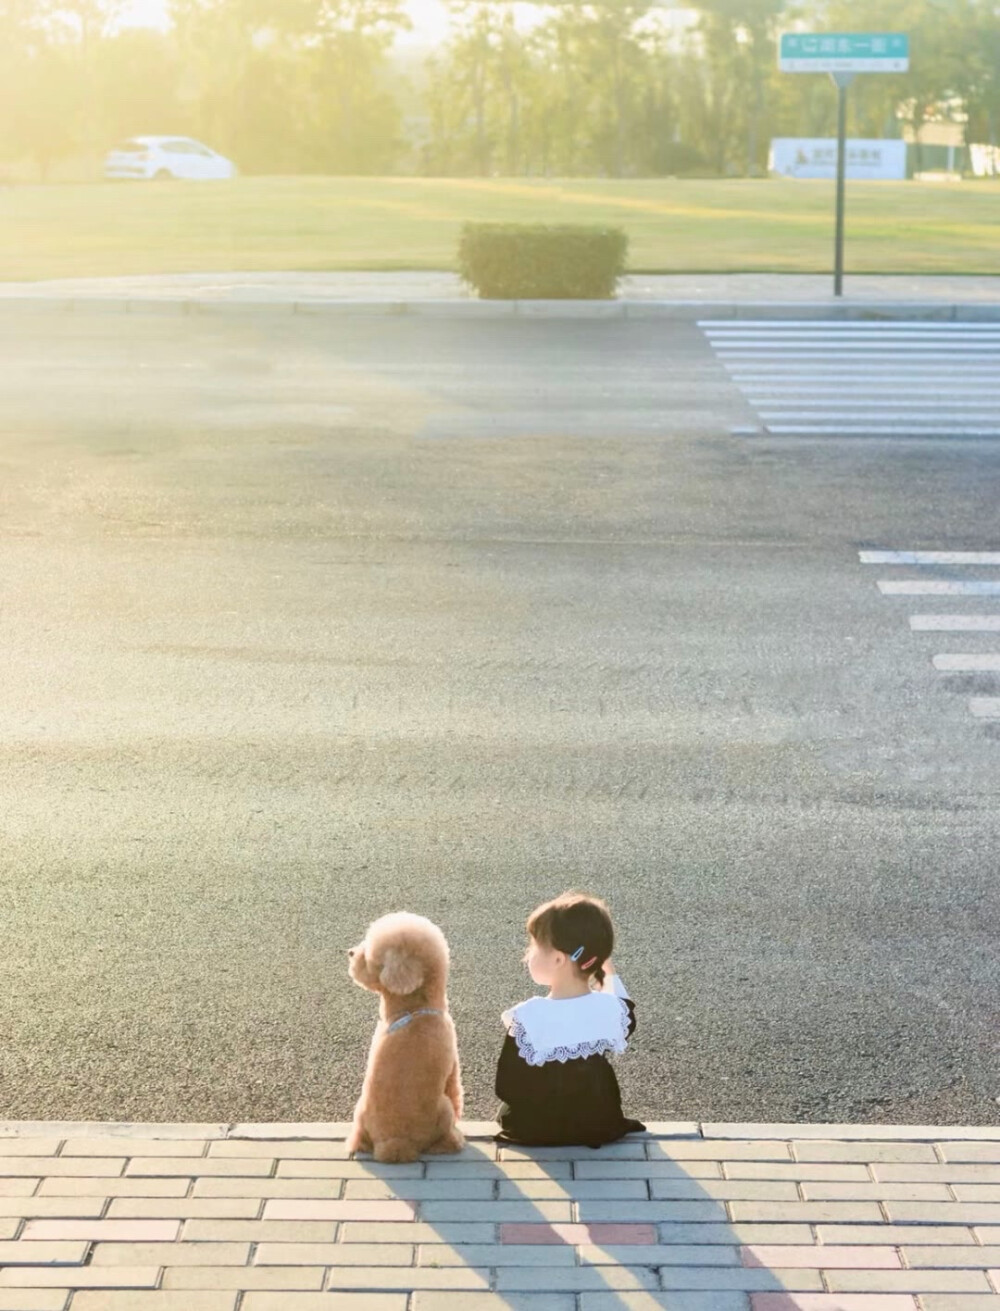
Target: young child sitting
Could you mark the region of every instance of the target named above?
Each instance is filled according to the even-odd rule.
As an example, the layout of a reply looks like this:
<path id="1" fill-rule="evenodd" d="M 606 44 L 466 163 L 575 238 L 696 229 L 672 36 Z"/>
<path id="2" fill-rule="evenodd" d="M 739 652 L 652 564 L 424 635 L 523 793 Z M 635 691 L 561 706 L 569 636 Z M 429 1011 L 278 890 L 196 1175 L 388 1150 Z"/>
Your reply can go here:
<path id="1" fill-rule="evenodd" d="M 503 1101 L 498 1117 L 501 1127 L 496 1141 L 534 1145 L 586 1145 L 594 1148 L 646 1128 L 642 1123 L 623 1117 L 619 1086 L 607 1054 L 623 1052 L 635 1026 L 635 1007 L 610 960 L 615 938 L 611 918 L 604 901 L 576 893 L 567 893 L 533 911 L 526 924 L 530 940 L 525 960 L 534 983 L 550 988 L 547 997 L 536 996 L 504 1012 L 501 1017 L 507 1032 L 496 1071 L 495 1092 Z"/>

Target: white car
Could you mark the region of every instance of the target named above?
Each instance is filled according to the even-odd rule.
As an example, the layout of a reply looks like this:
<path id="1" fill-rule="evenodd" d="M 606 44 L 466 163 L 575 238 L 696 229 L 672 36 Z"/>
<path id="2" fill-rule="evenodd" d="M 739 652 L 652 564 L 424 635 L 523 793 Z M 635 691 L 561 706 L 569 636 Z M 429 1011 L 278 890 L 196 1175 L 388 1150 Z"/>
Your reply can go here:
<path id="1" fill-rule="evenodd" d="M 236 176 L 237 170 L 233 162 L 194 139 L 174 136 L 139 136 L 131 139 L 107 154 L 105 162 L 105 178 L 112 179 L 158 180 L 171 179 L 200 180 L 230 179 Z"/>

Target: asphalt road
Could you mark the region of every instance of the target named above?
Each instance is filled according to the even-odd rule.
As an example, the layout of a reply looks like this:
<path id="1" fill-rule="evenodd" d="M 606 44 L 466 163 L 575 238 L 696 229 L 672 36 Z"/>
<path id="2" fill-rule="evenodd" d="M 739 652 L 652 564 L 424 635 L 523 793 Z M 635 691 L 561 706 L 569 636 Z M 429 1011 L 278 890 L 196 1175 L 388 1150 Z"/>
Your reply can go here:
<path id="1" fill-rule="evenodd" d="M 527 911 L 570 885 L 605 894 L 617 918 L 617 963 L 638 1004 L 639 1030 L 619 1069 L 628 1114 L 653 1118 L 993 1123 L 1000 1119 L 1000 893 L 996 869 L 1000 727 L 969 716 L 969 692 L 995 693 L 995 675 L 945 676 L 931 667 L 943 635 L 909 632 L 906 601 L 880 595 L 859 547 L 996 549 L 1000 443 L 739 440 L 728 433 L 748 412 L 695 326 L 670 322 L 66 314 L 36 311 L 0 315 L 0 799 L 0 1119 L 333 1120 L 350 1115 L 374 1019 L 374 999 L 347 982 L 345 952 L 378 913 L 406 907 L 437 919 L 453 944 L 452 989 L 470 1116 L 491 1117 L 500 1010 L 533 990 L 520 962 Z M 950 650 L 991 649 L 986 635 L 959 635 Z"/>

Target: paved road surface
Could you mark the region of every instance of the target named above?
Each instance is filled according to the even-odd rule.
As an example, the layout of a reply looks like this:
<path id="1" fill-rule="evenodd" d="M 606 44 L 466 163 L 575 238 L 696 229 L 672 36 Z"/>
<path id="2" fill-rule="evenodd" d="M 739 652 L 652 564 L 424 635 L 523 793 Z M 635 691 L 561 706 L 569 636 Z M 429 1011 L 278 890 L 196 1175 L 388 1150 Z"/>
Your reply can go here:
<path id="1" fill-rule="evenodd" d="M 0 989 L 0 1118 L 335 1119 L 350 1113 L 372 1025 L 373 1001 L 345 981 L 345 950 L 378 912 L 405 905 L 438 919 L 454 943 L 453 996 L 472 1116 L 490 1116 L 500 1010 L 530 991 L 520 963 L 523 917 L 537 901 L 574 884 L 607 894 L 620 924 L 619 965 L 639 1004 L 639 1032 L 620 1073 L 630 1113 L 662 1118 L 990 1123 L 1000 1117 L 996 725 L 969 706 L 997 695 L 996 670 L 935 667 L 934 657 L 997 653 L 996 630 L 946 632 L 911 624 L 917 614 L 997 615 L 992 593 L 907 597 L 880 582 L 1000 580 L 1000 568 L 979 563 L 870 563 L 859 551 L 995 551 L 1000 444 L 732 437 L 749 407 L 694 323 L 129 317 L 32 313 L 0 319 L 0 461 L 4 949 Z"/>

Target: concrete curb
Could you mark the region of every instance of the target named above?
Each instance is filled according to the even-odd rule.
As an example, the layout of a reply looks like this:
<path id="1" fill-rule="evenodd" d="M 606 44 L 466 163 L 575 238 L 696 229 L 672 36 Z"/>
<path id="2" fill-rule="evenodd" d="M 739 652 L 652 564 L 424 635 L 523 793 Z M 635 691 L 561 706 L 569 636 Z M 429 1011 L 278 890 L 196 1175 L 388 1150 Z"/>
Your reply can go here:
<path id="1" fill-rule="evenodd" d="M 704 319 L 769 320 L 1000 322 L 1000 303 L 974 303 L 849 301 L 839 304 L 822 301 L 765 301 L 761 302 L 634 300 L 594 301 L 509 301 L 432 299 L 395 301 L 332 299 L 230 301 L 165 297 L 54 297 L 0 296 L 0 311 L 172 315 L 178 316 L 271 315 L 357 317 L 520 318 L 579 320 L 590 319 L 661 319 L 692 322 Z"/>
<path id="2" fill-rule="evenodd" d="M 680 1121 L 676 1122 L 649 1122 L 646 1134 L 630 1135 L 630 1140 L 659 1139 L 693 1139 L 767 1141 L 811 1140 L 855 1142 L 887 1141 L 1000 1141 L 1000 1126 L 919 1126 L 876 1124 L 796 1123 L 737 1123 Z M 35 1137 L 60 1138 L 101 1137 L 155 1139 L 191 1139 L 344 1140 L 350 1128 L 349 1122 L 157 1123 L 102 1121 L 0 1121 L 0 1141 Z M 469 1140 L 491 1139 L 499 1127 L 493 1121 L 462 1120 L 459 1125 Z"/>

